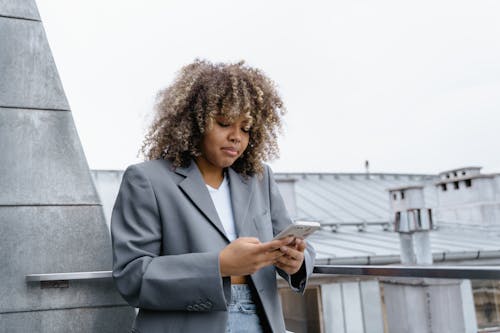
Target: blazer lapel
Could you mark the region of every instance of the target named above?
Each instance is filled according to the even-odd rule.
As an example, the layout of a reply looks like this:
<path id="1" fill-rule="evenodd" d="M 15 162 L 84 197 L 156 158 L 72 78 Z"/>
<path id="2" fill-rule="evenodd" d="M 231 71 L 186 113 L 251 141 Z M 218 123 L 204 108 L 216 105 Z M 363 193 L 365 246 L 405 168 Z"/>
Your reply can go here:
<path id="1" fill-rule="evenodd" d="M 248 230 L 246 220 L 248 213 L 253 190 L 251 179 L 245 179 L 239 174 L 231 168 L 228 168 L 228 174 L 231 196 L 234 220 L 238 237 L 245 236 L 254 236 L 255 231 Z"/>
<path id="2" fill-rule="evenodd" d="M 179 167 L 175 169 L 175 172 L 186 177 L 178 185 L 181 189 L 192 201 L 211 223 L 227 238 L 226 234 L 209 193 L 202 176 L 195 162 L 191 162 L 189 166 L 185 168 Z"/>

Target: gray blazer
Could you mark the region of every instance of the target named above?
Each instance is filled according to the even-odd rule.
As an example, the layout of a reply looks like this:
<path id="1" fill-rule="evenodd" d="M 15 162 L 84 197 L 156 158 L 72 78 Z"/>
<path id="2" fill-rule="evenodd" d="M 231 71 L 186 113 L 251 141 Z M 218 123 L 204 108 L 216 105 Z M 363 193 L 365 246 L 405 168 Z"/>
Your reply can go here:
<path id="1" fill-rule="evenodd" d="M 197 165 L 193 161 L 188 168 L 173 168 L 170 162 L 163 160 L 154 160 L 131 166 L 125 171 L 111 219 L 111 229 L 113 249 L 113 277 L 118 290 L 131 305 L 140 309 L 135 321 L 132 331 L 149 333 L 164 332 L 225 332 L 227 317 L 227 303 L 231 297 L 230 277 L 221 278 L 219 267 L 219 253 L 229 242 Z M 230 168 L 228 174 L 235 221 L 238 236 L 256 237 L 263 242 L 268 241 L 291 222 L 270 169 L 266 166 L 263 177 L 254 176 L 246 179 Z M 268 266 L 253 274 L 251 278 L 263 306 L 264 311 L 273 332 L 285 332 L 285 327 L 276 282 L 276 271 L 287 280 L 294 290 L 302 293 L 313 268 L 314 251 L 309 245 L 305 252 L 305 263 L 299 272 L 291 276 L 273 266 Z"/>

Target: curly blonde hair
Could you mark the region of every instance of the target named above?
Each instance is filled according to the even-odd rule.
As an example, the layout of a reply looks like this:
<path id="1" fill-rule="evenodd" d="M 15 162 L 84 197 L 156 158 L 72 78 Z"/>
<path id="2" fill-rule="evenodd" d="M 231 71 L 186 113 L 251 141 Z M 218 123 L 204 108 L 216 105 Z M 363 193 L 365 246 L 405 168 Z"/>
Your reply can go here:
<path id="1" fill-rule="evenodd" d="M 201 155 L 200 146 L 204 131 L 211 126 L 215 116 L 223 116 L 231 121 L 243 114 L 251 118 L 251 127 L 249 131 L 249 143 L 247 148 L 239 159 L 231 167 L 242 175 L 262 174 L 264 161 L 279 157 L 279 150 L 277 142 L 278 135 L 282 127 L 282 117 L 285 112 L 285 108 L 272 80 L 259 70 L 245 65 L 243 61 L 236 63 L 213 63 L 197 59 L 193 63 L 183 67 L 172 84 L 158 93 L 154 119 L 146 135 L 141 150 L 145 158 L 151 160 L 160 158 L 170 160 L 174 167 L 187 166 L 191 159 Z"/>

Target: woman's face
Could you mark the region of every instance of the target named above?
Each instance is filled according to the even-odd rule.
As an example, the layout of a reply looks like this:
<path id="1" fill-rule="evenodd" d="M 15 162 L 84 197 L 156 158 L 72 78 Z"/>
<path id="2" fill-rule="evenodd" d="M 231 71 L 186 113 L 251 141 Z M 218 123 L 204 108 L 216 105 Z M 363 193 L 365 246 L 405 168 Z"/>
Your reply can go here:
<path id="1" fill-rule="evenodd" d="M 222 116 L 216 116 L 209 128 L 205 132 L 201 144 L 201 155 L 196 159 L 200 168 L 221 169 L 231 166 L 243 153 L 247 147 L 249 142 L 249 137 L 250 121 L 245 115 L 241 115 L 240 117 L 231 122 L 226 118 Z"/>

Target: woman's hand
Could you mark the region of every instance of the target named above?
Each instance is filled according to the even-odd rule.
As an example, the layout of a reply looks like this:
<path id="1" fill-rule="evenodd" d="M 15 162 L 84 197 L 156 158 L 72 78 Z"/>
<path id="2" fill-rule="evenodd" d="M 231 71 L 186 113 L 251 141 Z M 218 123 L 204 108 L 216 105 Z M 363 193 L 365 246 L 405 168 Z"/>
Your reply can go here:
<path id="1" fill-rule="evenodd" d="M 265 243 L 261 243 L 257 238 L 249 237 L 241 237 L 233 241 L 222 250 L 219 255 L 219 264 L 222 277 L 229 276 L 239 276 L 252 274 L 262 268 L 276 263 L 280 257 L 284 257 L 286 253 L 279 250 L 294 241 L 292 237 L 272 241 Z"/>
<path id="2" fill-rule="evenodd" d="M 281 269 L 290 275 L 297 273 L 301 267 L 304 260 L 304 253 L 306 246 L 306 241 L 297 237 L 292 244 L 281 246 L 280 250 L 284 255 L 276 258 L 275 266 Z"/>

